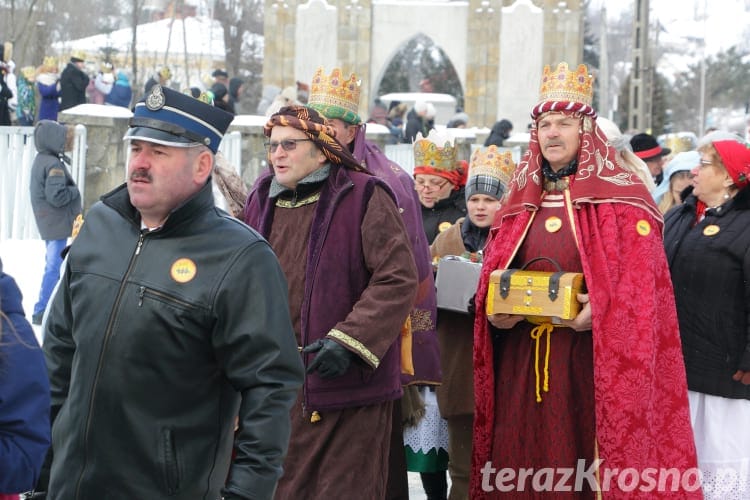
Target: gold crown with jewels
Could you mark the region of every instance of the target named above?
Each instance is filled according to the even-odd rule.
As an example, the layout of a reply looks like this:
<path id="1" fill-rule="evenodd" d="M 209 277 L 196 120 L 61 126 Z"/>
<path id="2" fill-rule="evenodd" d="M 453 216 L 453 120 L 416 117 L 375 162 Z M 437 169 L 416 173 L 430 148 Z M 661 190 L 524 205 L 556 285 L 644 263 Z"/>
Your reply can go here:
<path id="1" fill-rule="evenodd" d="M 510 150 L 506 150 L 500 151 L 497 146 L 492 145 L 485 149 L 477 149 L 472 155 L 468 175 L 469 179 L 476 176 L 483 175 L 498 179 L 503 185 L 507 186 L 510 182 L 516 166 Z"/>
<path id="2" fill-rule="evenodd" d="M 323 67 L 319 67 L 313 77 L 307 105 L 329 119 L 337 118 L 351 124 L 358 124 L 362 121 L 358 114 L 359 103 L 361 88 L 361 82 L 353 73 L 347 78 L 343 78 L 341 68 L 334 68 L 329 76 L 326 75 Z"/>
<path id="3" fill-rule="evenodd" d="M 457 162 L 458 147 L 454 143 L 453 137 L 448 133 L 441 133 L 433 128 L 425 139 L 419 132 L 413 145 L 415 161 L 415 167 L 430 167 L 437 170 L 448 171 L 456 170 L 460 166 Z"/>
<path id="4" fill-rule="evenodd" d="M 554 101 L 565 101 L 582 103 L 591 106 L 593 98 L 593 85 L 594 77 L 590 75 L 585 64 L 580 64 L 575 71 L 570 71 L 566 62 L 560 62 L 554 72 L 549 65 L 544 67 L 542 81 L 540 89 L 539 102 Z"/>

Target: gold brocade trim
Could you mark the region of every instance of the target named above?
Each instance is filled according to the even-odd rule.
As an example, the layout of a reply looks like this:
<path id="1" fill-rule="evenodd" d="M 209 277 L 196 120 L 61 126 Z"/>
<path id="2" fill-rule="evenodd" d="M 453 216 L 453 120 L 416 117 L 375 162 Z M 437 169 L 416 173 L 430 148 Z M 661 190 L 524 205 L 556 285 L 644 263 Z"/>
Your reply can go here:
<path id="1" fill-rule="evenodd" d="M 427 332 L 435 330 L 435 324 L 433 320 L 431 312 L 427 310 L 414 308 L 410 314 L 412 332 Z"/>
<path id="2" fill-rule="evenodd" d="M 298 200 L 285 200 L 277 198 L 275 206 L 283 208 L 295 208 L 317 202 L 320 198 L 320 192 L 317 192 L 308 197 Z"/>
<path id="3" fill-rule="evenodd" d="M 379 367 L 380 359 L 370 351 L 358 340 L 337 329 L 331 329 L 327 335 L 340 341 L 354 350 L 364 359 L 375 368 Z"/>
<path id="4" fill-rule="evenodd" d="M 561 191 L 566 191 L 569 186 L 569 179 L 566 177 L 556 181 L 552 181 L 545 178 L 544 183 L 544 189 L 546 192 Z"/>
<path id="5" fill-rule="evenodd" d="M 549 375 L 550 339 L 551 334 L 554 329 L 554 325 L 550 323 L 543 323 L 531 329 L 530 336 L 535 342 L 535 365 L 536 387 L 536 402 L 539 403 L 542 401 L 540 386 L 539 353 L 541 339 L 542 335 L 546 335 L 546 350 L 544 358 L 543 377 L 543 383 L 541 389 L 545 392 L 549 392 Z"/>

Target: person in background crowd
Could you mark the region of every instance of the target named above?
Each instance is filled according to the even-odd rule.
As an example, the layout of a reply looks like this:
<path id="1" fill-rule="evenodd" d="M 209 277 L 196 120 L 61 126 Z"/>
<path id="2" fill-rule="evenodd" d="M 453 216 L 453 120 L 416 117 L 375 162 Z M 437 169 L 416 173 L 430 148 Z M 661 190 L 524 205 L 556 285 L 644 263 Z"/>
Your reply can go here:
<path id="1" fill-rule="evenodd" d="M 115 77 L 113 64 L 108 61 L 104 61 L 101 65 L 99 72 L 95 75 L 94 79 L 89 82 L 87 89 L 88 99 L 90 103 L 97 104 L 104 104 L 107 96 L 111 91 L 115 82 Z"/>
<path id="2" fill-rule="evenodd" d="M 217 82 L 211 87 L 211 91 L 213 95 L 213 102 L 215 106 L 227 112 L 232 114 L 229 102 L 230 99 L 227 87 L 222 83 Z"/>
<path id="3" fill-rule="evenodd" d="M 731 139 L 721 137 L 715 140 L 701 141 L 698 148 L 699 163 L 692 168 L 692 185 L 687 189 L 684 203 L 675 207 L 666 214 L 664 243 L 671 272 L 688 384 L 691 416 L 705 499 L 739 500 L 747 498 L 750 480 L 746 472 L 750 457 L 750 432 L 746 426 L 750 416 L 750 309 L 747 299 L 750 293 L 750 191 L 747 186 L 750 179 L 750 146 L 738 137 Z"/>
<path id="4" fill-rule="evenodd" d="M 50 389 L 43 354 L 33 330 L 24 315 L 21 291 L 13 278 L 4 271 L 0 260 L 0 500 L 18 500 L 18 493 L 31 490 L 38 480 L 44 459 L 50 443 Z"/>
<path id="5" fill-rule="evenodd" d="M 464 188 L 467 172 L 466 161 L 456 161 L 457 149 L 454 145 L 454 137 L 449 133 L 442 133 L 434 130 L 426 138 L 418 135 L 414 143 L 415 161 L 414 176 L 416 189 L 421 206 L 423 226 L 429 244 L 431 244 L 439 233 L 452 225 L 458 219 L 467 214 Z"/>
<path id="6" fill-rule="evenodd" d="M 662 181 L 655 189 L 653 193 L 654 198 L 661 212 L 665 214 L 673 207 L 683 203 L 683 193 L 692 183 L 693 174 L 692 172 L 700 163 L 700 154 L 696 151 L 679 152 L 667 163 Z"/>
<path id="7" fill-rule="evenodd" d="M 663 168 L 665 161 L 665 157 L 671 153 L 671 149 L 662 147 L 652 135 L 645 133 L 638 133 L 631 138 L 630 142 L 633 152 L 646 163 L 652 175 L 655 185 L 660 184 L 663 178 Z"/>
<path id="8" fill-rule="evenodd" d="M 409 345 L 408 341 L 402 342 L 402 383 L 405 387 L 406 399 L 412 392 L 408 387 L 415 382 L 434 384 L 440 383 L 439 355 L 435 329 L 437 312 L 435 302 L 433 273 L 430 265 L 429 246 L 421 223 L 420 206 L 412 177 L 398 165 L 388 159 L 376 145 L 366 139 L 366 127 L 358 113 L 361 85 L 361 80 L 353 73 L 346 79 L 339 68 L 334 68 L 329 76 L 321 66 L 313 76 L 308 106 L 329 120 L 329 124 L 335 129 L 337 140 L 370 172 L 385 181 L 393 193 L 400 213 L 407 231 L 418 274 L 419 286 L 416 299 L 409 316 L 411 335 L 411 353 L 407 352 L 403 345 Z M 408 495 L 408 483 L 403 442 L 402 420 L 410 417 L 401 413 L 402 404 L 394 404 L 394 410 L 386 498 L 400 498 Z M 411 370 L 404 370 L 404 360 L 411 362 Z"/>
<path id="9" fill-rule="evenodd" d="M 487 138 L 484 143 L 485 147 L 492 145 L 502 147 L 505 140 L 509 138 L 513 129 L 512 123 L 506 119 L 501 119 L 494 124 Z"/>
<path id="10" fill-rule="evenodd" d="M 31 65 L 21 68 L 19 77 L 17 81 L 17 90 L 18 94 L 16 112 L 17 124 L 20 126 L 33 126 L 36 115 L 36 96 L 34 87 L 35 77 L 35 70 Z"/>
<path id="11" fill-rule="evenodd" d="M 447 229 L 467 213 L 464 189 L 468 164 L 456 161 L 457 149 L 454 144 L 453 134 L 448 128 L 443 133 L 433 129 L 425 139 L 419 132 L 413 145 L 415 161 L 414 175 L 417 194 L 420 202 L 423 227 L 427 241 L 431 244 L 439 233 Z M 448 426 L 446 420 L 440 417 L 434 385 L 419 384 L 418 394 L 424 405 L 424 416 L 413 425 L 405 428 L 404 441 L 407 454 L 407 469 L 419 473 L 424 490 L 429 500 L 442 500 L 447 497 L 448 441 Z"/>
<path id="12" fill-rule="evenodd" d="M 417 101 L 411 110 L 407 113 L 406 122 L 403 139 L 405 143 L 411 144 L 416 140 L 417 134 L 421 134 L 422 137 L 427 137 L 431 129 L 434 128 L 429 125 L 429 119 L 428 115 L 430 111 L 430 103 L 423 101 Z"/>
<path id="13" fill-rule="evenodd" d="M 0 48 L 0 126 L 11 126 L 11 117 L 9 105 L 9 100 L 13 98 L 14 94 L 8 85 L 6 79 L 12 72 L 9 62 L 12 54 L 12 44 L 6 41 Z"/>
<path id="14" fill-rule="evenodd" d="M 30 188 L 30 198 L 38 231 L 46 246 L 44 271 L 37 301 L 34 306 L 31 322 L 36 325 L 42 324 L 42 318 L 60 274 L 60 267 L 63 259 L 62 252 L 72 231 L 74 219 L 82 212 L 81 194 L 68 168 L 70 160 L 64 153 L 72 149 L 73 127 L 60 124 L 50 120 L 40 120 L 34 129 L 34 142 L 37 153 L 32 165 Z"/>
<path id="15" fill-rule="evenodd" d="M 43 61 L 43 64 L 37 68 L 36 84 L 40 97 L 38 120 L 50 120 L 57 121 L 59 108 L 60 86 L 56 57 L 46 56 Z"/>
<path id="16" fill-rule="evenodd" d="M 302 380 L 302 366 L 288 315 L 287 286 L 277 260 L 268 244 L 254 231 L 214 206 L 211 175 L 216 151 L 232 117 L 218 108 L 156 84 L 146 99 L 136 104 L 125 139 L 130 146 L 126 183 L 106 194 L 88 210 L 86 218 L 66 257 L 65 270 L 45 323 L 44 350 L 51 382 L 53 425 L 53 455 L 47 499 L 119 497 L 125 499 L 272 499 L 289 439 L 289 412 Z"/>
<path id="17" fill-rule="evenodd" d="M 229 81 L 228 92 L 229 90 L 229 111 L 234 114 L 239 114 L 239 106 L 244 90 L 244 79 L 237 77 L 232 77 Z"/>
<path id="18" fill-rule="evenodd" d="M 132 88 L 127 74 L 120 69 L 117 73 L 117 77 L 111 91 L 105 96 L 105 104 L 129 108 L 132 100 Z"/>
<path id="19" fill-rule="evenodd" d="M 276 499 L 342 499 L 357 498 L 380 499 L 385 497 L 394 400 L 401 398 L 401 332 L 417 294 L 418 277 L 408 235 L 392 191 L 383 180 L 369 173 L 335 137 L 336 131 L 316 110 L 303 106 L 288 106 L 271 116 L 263 131 L 268 138 L 270 171 L 258 178 L 247 200 L 244 220 L 263 234 L 277 253 L 289 283 L 290 312 L 306 369 L 305 383 L 292 412 L 292 437 Z"/>
<path id="20" fill-rule="evenodd" d="M 597 125 L 604 134 L 616 152 L 615 159 L 624 169 L 636 174 L 650 192 L 653 192 L 656 186 L 654 182 L 649 169 L 645 162 L 635 155 L 630 144 L 630 136 L 623 134 L 615 123 L 608 119 L 601 117 L 597 117 Z"/>
<path id="21" fill-rule="evenodd" d="M 269 117 L 279 111 L 283 107 L 294 105 L 298 105 L 302 104 L 297 99 L 297 91 L 295 86 L 288 86 L 275 96 L 265 112 L 265 116 Z"/>
<path id="22" fill-rule="evenodd" d="M 86 89 L 89 83 L 90 78 L 83 70 L 85 63 L 85 54 L 79 51 L 72 54 L 69 62 L 63 70 L 60 76 L 61 99 L 59 109 L 60 112 L 78 105 L 86 103 Z"/>
<path id="23" fill-rule="evenodd" d="M 228 72 L 223 69 L 215 69 L 211 75 L 214 79 L 213 84 L 219 83 L 225 87 L 228 87 L 229 83 L 229 79 Z"/>
<path id="24" fill-rule="evenodd" d="M 449 121 L 446 125 L 446 128 L 465 128 L 468 126 L 469 118 L 468 114 L 461 112 L 457 112 Z"/>
<path id="25" fill-rule="evenodd" d="M 441 365 L 443 376 L 442 384 L 437 388 L 437 401 L 441 416 L 447 421 L 449 442 L 448 448 L 449 458 L 448 468 L 451 481 L 449 500 L 468 500 L 469 488 L 474 401 L 473 392 L 473 334 L 474 312 L 472 308 L 467 314 L 441 308 L 437 328 L 440 345 Z M 472 155 L 465 191 L 467 203 L 468 217 L 459 219 L 446 230 L 437 235 L 430 248 L 434 263 L 444 256 L 462 256 L 476 262 L 481 262 L 482 253 L 495 215 L 512 176 L 515 165 L 510 151 L 500 152 L 494 144 L 485 151 L 477 150 Z"/>
<path id="26" fill-rule="evenodd" d="M 674 471 L 674 475 L 657 494 L 659 498 L 701 498 L 685 479 L 697 465 L 691 429 L 684 368 L 670 278 L 663 247 L 660 212 L 638 174 L 619 165 L 616 152 L 598 126 L 596 112 L 592 107 L 593 78 L 584 64 L 570 70 L 565 62 L 555 68 L 544 67 L 538 103 L 533 107 L 529 149 L 515 171 L 506 198 L 496 216 L 486 247 L 476 298 L 476 314 L 474 342 L 475 411 L 470 496 L 474 499 L 502 498 L 535 498 L 540 494 L 530 476 L 520 477 L 506 490 L 498 486 L 499 470 L 548 469 L 594 467 L 596 479 L 581 482 L 572 475 L 556 482 L 556 492 L 569 487 L 573 498 L 594 498 L 600 495 L 622 498 L 649 487 L 649 471 Z M 575 318 L 558 320 L 548 316 L 486 313 L 491 274 L 494 270 L 523 268 L 545 272 L 582 272 L 587 291 L 575 297 L 582 307 Z M 626 469 L 635 471 L 631 483 L 610 476 Z"/>
<path id="27" fill-rule="evenodd" d="M 169 67 L 164 66 L 148 79 L 144 86 L 144 95 L 148 95 L 150 90 L 154 85 L 158 84 L 163 87 L 166 87 L 172 77 L 172 73 Z"/>

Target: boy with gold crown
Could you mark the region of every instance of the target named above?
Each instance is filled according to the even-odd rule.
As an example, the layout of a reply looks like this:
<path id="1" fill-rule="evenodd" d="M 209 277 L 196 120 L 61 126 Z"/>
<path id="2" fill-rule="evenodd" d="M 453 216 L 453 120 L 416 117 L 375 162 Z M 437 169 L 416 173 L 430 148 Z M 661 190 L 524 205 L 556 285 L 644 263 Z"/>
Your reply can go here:
<path id="1" fill-rule="evenodd" d="M 471 487 L 471 498 L 493 498 L 513 492 L 515 499 L 547 494 L 559 498 L 621 498 L 632 494 L 663 498 L 700 498 L 700 480 L 697 476 L 695 448 L 690 425 L 685 375 L 671 283 L 662 241 L 662 217 L 638 175 L 617 164 L 614 150 L 596 123 L 596 113 L 592 106 L 593 80 L 584 64 L 571 71 L 564 62 L 555 69 L 545 66 L 539 101 L 534 107 L 529 149 L 514 173 L 506 202 L 497 214 L 487 243 L 476 299 L 474 358 L 475 411 Z M 577 297 L 583 308 L 574 319 L 555 323 L 522 316 L 485 313 L 490 273 L 497 269 L 520 268 L 538 256 L 555 260 L 563 271 L 583 273 L 588 292 Z M 536 260 L 527 269 L 538 271 L 557 271 L 550 262 Z"/>
<path id="2" fill-rule="evenodd" d="M 443 382 L 437 389 L 437 403 L 442 417 L 447 421 L 448 429 L 449 472 L 451 480 L 449 499 L 467 499 L 470 473 L 472 432 L 474 407 L 472 361 L 474 313 L 470 307 L 471 315 L 444 309 L 440 310 L 437 330 L 440 347 Z M 479 261 L 496 212 L 505 193 L 515 167 L 510 151 L 500 151 L 494 145 L 484 150 L 476 150 L 472 156 L 465 191 L 468 217 L 460 219 L 446 230 L 438 234 L 430 248 L 433 260 L 450 255 L 464 256 L 468 254 L 473 261 Z"/>

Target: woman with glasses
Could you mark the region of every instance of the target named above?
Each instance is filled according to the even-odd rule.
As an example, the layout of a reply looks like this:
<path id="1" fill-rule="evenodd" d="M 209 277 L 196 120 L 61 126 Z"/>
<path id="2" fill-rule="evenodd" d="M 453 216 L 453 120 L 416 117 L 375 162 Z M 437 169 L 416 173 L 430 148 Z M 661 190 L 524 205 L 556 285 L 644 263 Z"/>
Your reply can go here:
<path id="1" fill-rule="evenodd" d="M 432 243 L 438 234 L 449 227 L 458 219 L 466 216 L 467 212 L 464 191 L 468 166 L 466 161 L 457 161 L 457 148 L 451 135 L 432 130 L 426 139 L 419 133 L 414 144 L 415 166 L 414 170 L 415 186 L 422 209 L 422 219 L 428 243 Z"/>
<path id="2" fill-rule="evenodd" d="M 750 488 L 750 476 L 746 473 L 750 459 L 750 371 L 750 230 L 750 191 L 747 187 L 750 180 L 750 146 L 737 137 L 728 139 L 725 134 L 698 147 L 699 165 L 692 169 L 693 179 L 684 203 L 666 214 L 664 241 L 673 283 L 689 392 L 690 410 L 705 498 L 745 499 Z"/>

